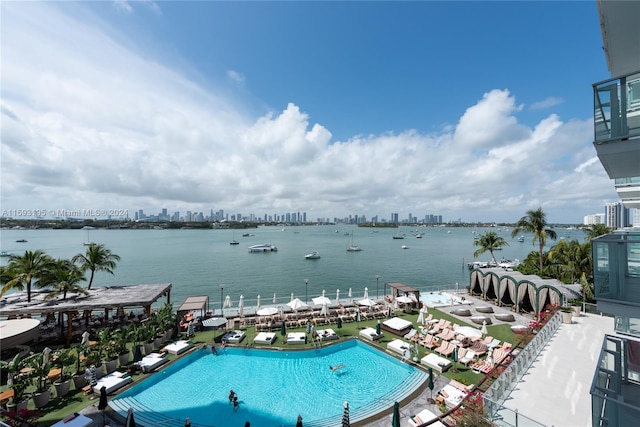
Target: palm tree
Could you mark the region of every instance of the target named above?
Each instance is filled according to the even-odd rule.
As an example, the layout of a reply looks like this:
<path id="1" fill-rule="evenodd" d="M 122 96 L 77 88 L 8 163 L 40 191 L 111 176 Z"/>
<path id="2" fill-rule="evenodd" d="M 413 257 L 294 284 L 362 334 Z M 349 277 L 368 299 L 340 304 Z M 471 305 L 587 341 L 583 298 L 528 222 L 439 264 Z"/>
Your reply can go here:
<path id="1" fill-rule="evenodd" d="M 31 302 L 31 289 L 34 284 L 39 284 L 40 279 L 50 266 L 52 259 L 41 250 L 27 251 L 21 256 L 11 255 L 8 265 L 0 271 L 0 276 L 3 285 L 0 296 L 11 289 L 24 290 L 26 286 L 27 294 L 27 302 Z"/>
<path id="2" fill-rule="evenodd" d="M 530 210 L 516 223 L 511 235 L 514 237 L 523 232 L 528 232 L 533 234 L 533 245 L 538 241 L 539 247 L 539 267 L 541 272 L 543 269 L 543 250 L 548 238 L 555 240 L 557 236 L 556 232 L 548 227 L 546 219 L 546 214 L 540 206 L 537 210 Z"/>
<path id="3" fill-rule="evenodd" d="M 90 291 L 94 276 L 96 271 L 104 271 L 113 274 L 113 270 L 120 259 L 120 256 L 114 254 L 102 244 L 91 243 L 88 247 L 85 254 L 77 254 L 72 258 L 72 262 L 80 264 L 80 268 L 82 272 L 91 271 L 91 273 L 87 289 Z"/>
<path id="4" fill-rule="evenodd" d="M 603 235 L 609 234 L 612 230 L 604 224 L 594 224 L 584 228 L 583 231 L 586 233 L 585 240 L 590 241 L 595 238 Z"/>
<path id="5" fill-rule="evenodd" d="M 41 280 L 42 283 L 54 288 L 44 299 L 49 300 L 55 298 L 62 294 L 64 301 L 68 293 L 76 293 L 86 295 L 90 294 L 79 283 L 86 280 L 80 268 L 74 264 L 69 260 L 60 259 L 54 261 L 46 273 Z"/>
<path id="6" fill-rule="evenodd" d="M 477 257 L 482 254 L 488 251 L 490 252 L 493 262 L 496 263 L 496 260 L 493 252 L 498 248 L 509 245 L 505 240 L 505 239 L 493 231 L 490 231 L 480 236 L 479 236 L 478 240 L 474 240 L 473 246 L 480 246 L 480 248 L 474 252 L 474 257 Z"/>
<path id="7" fill-rule="evenodd" d="M 582 243 L 575 239 L 570 241 L 561 240 L 560 242 L 553 246 L 548 254 L 548 258 L 552 264 L 551 269 L 554 273 L 555 277 L 565 283 L 580 283 L 582 288 L 583 298 L 591 299 L 594 295 L 591 287 L 593 267 L 592 258 L 592 251 L 590 242 Z"/>

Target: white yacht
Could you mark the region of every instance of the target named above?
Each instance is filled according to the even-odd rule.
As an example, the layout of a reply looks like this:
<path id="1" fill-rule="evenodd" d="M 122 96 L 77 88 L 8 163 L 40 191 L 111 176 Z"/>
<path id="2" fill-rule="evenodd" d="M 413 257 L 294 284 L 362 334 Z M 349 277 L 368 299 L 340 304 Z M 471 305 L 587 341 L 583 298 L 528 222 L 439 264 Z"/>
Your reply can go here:
<path id="1" fill-rule="evenodd" d="M 250 252 L 274 252 L 278 250 L 277 247 L 271 244 L 257 244 L 259 245 L 254 245 L 249 247 L 248 250 Z"/>
<path id="2" fill-rule="evenodd" d="M 321 257 L 319 252 L 315 251 L 305 255 L 304 258 L 307 259 L 320 259 Z"/>

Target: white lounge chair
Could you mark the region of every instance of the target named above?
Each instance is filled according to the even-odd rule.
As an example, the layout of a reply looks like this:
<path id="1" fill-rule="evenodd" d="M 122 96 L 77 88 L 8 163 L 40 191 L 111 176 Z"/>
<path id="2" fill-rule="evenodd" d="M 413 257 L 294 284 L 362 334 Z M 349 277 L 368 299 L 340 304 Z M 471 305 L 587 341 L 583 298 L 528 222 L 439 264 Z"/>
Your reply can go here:
<path id="1" fill-rule="evenodd" d="M 382 336 L 382 332 L 379 334 L 377 334 L 376 329 L 369 327 L 368 327 L 361 330 L 360 329 L 359 335 L 364 338 L 368 339 L 372 341 L 379 340 Z"/>
<path id="2" fill-rule="evenodd" d="M 274 332 L 260 332 L 255 336 L 254 341 L 254 343 L 261 344 L 273 344 L 276 338 L 276 333 Z"/>
<path id="3" fill-rule="evenodd" d="M 415 415 L 409 417 L 408 423 L 409 421 L 410 426 L 415 427 L 419 426 L 432 420 L 437 418 L 437 415 L 427 409 L 423 409 L 422 411 Z M 429 425 L 435 427 L 444 427 L 446 426 L 439 421 L 436 422 Z"/>
<path id="4" fill-rule="evenodd" d="M 180 340 L 165 346 L 163 350 L 171 354 L 179 355 L 193 347 L 193 345 L 190 341 L 184 340 Z"/>
<path id="5" fill-rule="evenodd" d="M 118 389 L 132 382 L 133 380 L 129 374 L 124 373 L 116 371 L 103 377 L 98 380 L 96 385 L 93 388 L 94 393 L 99 394 L 103 386 L 106 387 L 107 395 Z"/>
<path id="6" fill-rule="evenodd" d="M 290 344 L 305 344 L 307 341 L 306 333 L 302 332 L 289 332 L 287 336 L 287 343 Z"/>
<path id="7" fill-rule="evenodd" d="M 446 358 L 441 357 L 434 353 L 430 353 L 422 358 L 421 361 L 422 364 L 430 367 L 440 373 L 447 370 L 452 364 L 450 360 Z"/>
<path id="8" fill-rule="evenodd" d="M 168 358 L 164 355 L 160 353 L 150 353 L 150 354 L 142 358 L 142 360 L 135 363 L 141 368 L 143 372 L 150 372 L 165 363 L 168 362 Z"/>

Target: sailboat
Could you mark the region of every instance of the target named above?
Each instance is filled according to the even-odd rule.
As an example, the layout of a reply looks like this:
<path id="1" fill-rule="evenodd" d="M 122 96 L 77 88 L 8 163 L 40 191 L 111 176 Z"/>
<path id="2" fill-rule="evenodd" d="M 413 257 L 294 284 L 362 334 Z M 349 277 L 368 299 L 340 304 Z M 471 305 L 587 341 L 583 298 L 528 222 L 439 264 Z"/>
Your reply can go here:
<path id="1" fill-rule="evenodd" d="M 362 248 L 353 244 L 353 233 L 351 233 L 349 243 L 346 248 L 346 251 L 350 252 L 351 251 L 362 251 Z"/>
<path id="2" fill-rule="evenodd" d="M 87 232 L 87 238 L 85 242 L 82 244 L 85 246 L 89 246 L 95 242 L 91 242 L 90 237 L 90 230 L 94 229 L 95 228 L 88 226 L 83 227 Z"/>
<path id="3" fill-rule="evenodd" d="M 230 242 L 228 243 L 231 245 L 239 245 L 239 240 L 238 242 L 235 238 L 235 231 L 233 234 L 233 240 Z"/>

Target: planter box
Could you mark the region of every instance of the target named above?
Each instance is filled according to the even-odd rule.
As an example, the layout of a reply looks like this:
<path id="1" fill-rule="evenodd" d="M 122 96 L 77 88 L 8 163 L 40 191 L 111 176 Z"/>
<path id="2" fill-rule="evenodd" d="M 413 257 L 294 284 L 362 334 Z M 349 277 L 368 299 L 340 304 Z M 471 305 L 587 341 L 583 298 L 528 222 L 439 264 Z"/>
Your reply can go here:
<path id="1" fill-rule="evenodd" d="M 119 357 L 119 363 L 121 367 L 128 365 L 130 358 L 130 352 L 126 352 L 128 353 L 122 354 Z"/>
<path id="2" fill-rule="evenodd" d="M 54 385 L 56 392 L 56 396 L 59 397 L 63 397 L 67 395 L 69 393 L 71 385 L 71 379 L 68 380 L 54 383 Z"/>
<path id="3" fill-rule="evenodd" d="M 571 324 L 572 322 L 573 313 L 571 312 L 561 312 L 563 323 L 567 324 Z"/>
<path id="4" fill-rule="evenodd" d="M 106 373 L 109 374 L 115 371 L 117 367 L 119 359 L 114 359 L 106 362 L 105 361 Z"/>
<path id="5" fill-rule="evenodd" d="M 34 393 L 33 396 L 33 401 L 36 408 L 41 408 L 45 406 L 49 403 L 51 395 L 51 390 L 46 390 L 46 391 L 39 393 Z"/>

